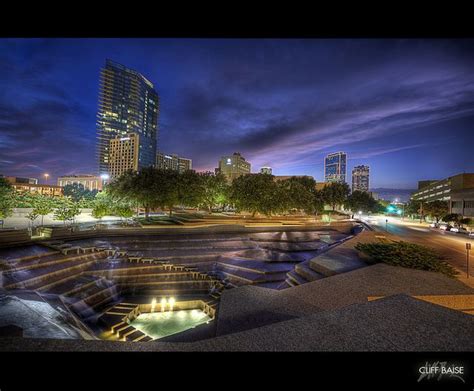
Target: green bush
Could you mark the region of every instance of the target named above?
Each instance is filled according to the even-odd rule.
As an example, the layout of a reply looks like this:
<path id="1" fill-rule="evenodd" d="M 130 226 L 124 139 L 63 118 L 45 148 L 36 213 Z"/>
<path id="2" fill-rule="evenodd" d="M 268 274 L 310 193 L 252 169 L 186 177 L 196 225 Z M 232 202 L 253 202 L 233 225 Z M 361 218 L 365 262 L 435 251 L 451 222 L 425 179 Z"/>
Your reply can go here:
<path id="1" fill-rule="evenodd" d="M 365 258 L 371 263 L 378 263 L 382 262 L 390 265 L 422 270 L 439 272 L 453 278 L 457 273 L 454 268 L 450 265 L 434 250 L 423 246 L 402 241 L 397 242 L 383 243 L 359 243 L 355 246 L 356 250 L 362 252 Z"/>

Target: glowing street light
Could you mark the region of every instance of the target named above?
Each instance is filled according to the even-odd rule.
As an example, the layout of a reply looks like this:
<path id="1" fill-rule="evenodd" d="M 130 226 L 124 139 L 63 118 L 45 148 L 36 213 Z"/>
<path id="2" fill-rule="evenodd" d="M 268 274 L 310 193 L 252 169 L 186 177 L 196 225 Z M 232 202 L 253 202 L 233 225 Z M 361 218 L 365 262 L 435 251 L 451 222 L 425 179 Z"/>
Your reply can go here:
<path id="1" fill-rule="evenodd" d="M 50 175 L 47 173 L 46 173 L 42 175 L 46 178 L 45 179 L 46 184 Z"/>

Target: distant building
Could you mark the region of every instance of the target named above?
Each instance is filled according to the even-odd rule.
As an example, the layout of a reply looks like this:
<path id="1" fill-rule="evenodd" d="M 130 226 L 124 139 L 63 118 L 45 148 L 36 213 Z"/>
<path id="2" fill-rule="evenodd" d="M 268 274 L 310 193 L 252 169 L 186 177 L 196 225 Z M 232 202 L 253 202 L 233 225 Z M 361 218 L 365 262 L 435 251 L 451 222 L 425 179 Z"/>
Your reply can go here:
<path id="1" fill-rule="evenodd" d="M 474 189 L 470 189 L 454 190 L 450 193 L 450 199 L 449 203 L 450 213 L 454 213 L 462 215 L 463 217 L 467 217 L 474 218 Z"/>
<path id="2" fill-rule="evenodd" d="M 370 196 L 375 200 L 379 200 L 379 196 L 378 193 L 374 192 L 370 191 L 372 192 L 369 192 Z"/>
<path id="3" fill-rule="evenodd" d="M 328 183 L 329 182 L 316 182 L 316 190 L 321 191 Z"/>
<path id="4" fill-rule="evenodd" d="M 98 136 L 97 151 L 99 163 L 99 175 L 107 174 L 112 177 L 109 167 L 111 158 L 109 148 L 111 139 L 118 137 L 124 137 L 131 133 L 138 134 L 140 143 L 138 161 L 138 169 L 155 165 L 158 127 L 159 103 L 159 98 L 152 83 L 141 74 L 111 60 L 106 60 L 105 67 L 101 70 L 99 101 L 97 117 L 97 128 Z"/>
<path id="5" fill-rule="evenodd" d="M 369 192 L 369 166 L 365 165 L 360 165 L 354 167 L 352 171 L 352 192 L 357 191 Z"/>
<path id="6" fill-rule="evenodd" d="M 183 172 L 192 169 L 192 160 L 187 158 L 179 157 L 178 155 L 174 154 L 169 155 L 158 152 L 156 158 L 156 169 L 174 170 L 179 172 Z"/>
<path id="7" fill-rule="evenodd" d="M 11 184 L 15 183 L 22 184 L 20 183 L 27 184 L 38 184 L 38 179 L 34 178 L 20 177 L 6 176 L 0 175 L 0 177 L 5 178 L 7 182 L 11 183 Z"/>
<path id="8" fill-rule="evenodd" d="M 281 176 L 274 176 L 274 180 L 276 181 L 280 181 L 287 180 L 293 177 L 300 178 L 309 178 L 314 180 L 314 177 L 307 175 L 289 175 L 285 176 L 279 175 Z"/>
<path id="9" fill-rule="evenodd" d="M 239 153 L 235 153 L 230 156 L 224 156 L 220 159 L 219 163 L 219 167 L 214 171 L 217 173 L 222 173 L 226 177 L 228 181 L 232 181 L 236 178 L 242 175 L 250 174 L 251 170 L 251 164 L 245 160 L 245 158 Z"/>
<path id="10" fill-rule="evenodd" d="M 57 185 L 63 187 L 67 185 L 79 184 L 83 185 L 85 189 L 92 191 L 94 190 L 101 191 L 103 186 L 103 181 L 101 177 L 92 175 L 71 175 L 67 176 L 62 176 L 57 179 Z"/>
<path id="11" fill-rule="evenodd" d="M 140 135 L 132 133 L 124 137 L 117 137 L 110 140 L 109 149 L 110 150 L 109 157 L 110 157 L 109 164 L 109 174 L 110 178 L 116 178 L 128 171 L 139 171 L 139 154 L 140 142 L 139 144 Z"/>
<path id="12" fill-rule="evenodd" d="M 39 194 L 54 197 L 63 197 L 63 188 L 60 186 L 33 183 L 17 182 L 10 182 L 15 191 L 22 193 L 26 193 Z"/>
<path id="13" fill-rule="evenodd" d="M 346 153 L 342 152 L 335 152 L 327 155 L 325 159 L 324 171 L 325 175 L 325 182 L 346 182 L 346 169 L 347 157 Z"/>
<path id="14" fill-rule="evenodd" d="M 418 186 L 418 190 L 411 194 L 411 200 L 427 202 L 438 200 L 450 201 L 453 194 L 469 189 L 474 189 L 474 173 L 463 173 L 440 180 L 419 181 Z"/>
<path id="15" fill-rule="evenodd" d="M 265 167 L 261 167 L 260 172 L 262 174 L 267 174 L 272 175 L 272 168 L 267 166 Z"/>

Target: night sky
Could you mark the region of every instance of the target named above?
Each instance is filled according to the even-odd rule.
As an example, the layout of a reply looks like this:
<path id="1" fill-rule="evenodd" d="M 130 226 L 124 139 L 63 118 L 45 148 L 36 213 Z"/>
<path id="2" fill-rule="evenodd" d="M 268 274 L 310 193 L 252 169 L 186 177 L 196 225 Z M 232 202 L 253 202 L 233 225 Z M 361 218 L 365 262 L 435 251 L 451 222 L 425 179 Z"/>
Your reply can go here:
<path id="1" fill-rule="evenodd" d="M 222 155 L 241 152 L 252 165 L 252 171 L 257 172 L 262 165 L 271 165 L 275 175 L 313 175 L 318 182 L 323 180 L 324 157 L 328 152 L 345 151 L 348 155 L 348 177 L 353 166 L 367 163 L 371 168 L 371 187 L 415 188 L 418 180 L 441 178 L 463 172 L 474 172 L 474 40 L 429 40 L 321 39 L 317 40 L 227 39 L 0 39 L 0 174 L 37 177 L 46 172 L 53 178 L 65 174 L 96 173 L 95 146 L 99 72 L 107 57 L 140 72 L 154 83 L 160 97 L 160 108 L 158 149 L 167 153 L 175 153 L 191 158 L 195 169 L 213 171 Z"/>

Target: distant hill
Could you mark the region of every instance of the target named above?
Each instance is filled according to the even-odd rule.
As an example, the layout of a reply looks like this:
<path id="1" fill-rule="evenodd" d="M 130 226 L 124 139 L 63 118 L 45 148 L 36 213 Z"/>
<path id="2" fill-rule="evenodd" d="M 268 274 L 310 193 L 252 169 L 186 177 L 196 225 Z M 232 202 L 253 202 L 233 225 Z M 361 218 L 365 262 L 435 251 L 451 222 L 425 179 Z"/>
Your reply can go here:
<path id="1" fill-rule="evenodd" d="M 393 201 L 397 199 L 402 202 L 406 202 L 409 201 L 411 194 L 417 189 L 399 189 L 379 188 L 375 188 L 370 190 L 378 195 L 379 199 L 390 200 L 388 201 Z"/>

